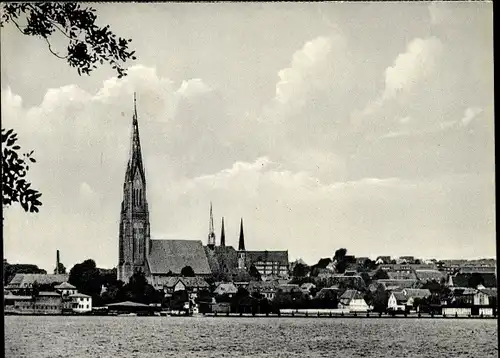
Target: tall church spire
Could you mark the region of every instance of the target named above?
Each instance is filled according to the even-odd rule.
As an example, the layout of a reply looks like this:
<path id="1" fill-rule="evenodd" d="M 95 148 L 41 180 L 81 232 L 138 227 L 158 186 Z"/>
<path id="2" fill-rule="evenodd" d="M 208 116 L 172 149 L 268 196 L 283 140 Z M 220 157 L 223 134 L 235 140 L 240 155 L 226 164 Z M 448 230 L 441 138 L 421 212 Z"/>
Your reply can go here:
<path id="1" fill-rule="evenodd" d="M 150 229 L 148 205 L 146 198 L 146 181 L 142 157 L 139 134 L 136 96 L 134 92 L 134 108 L 132 122 L 131 145 L 129 157 L 126 170 L 125 179 L 123 187 L 123 199 L 121 209 L 119 235 L 119 258 L 117 272 L 118 279 L 126 283 L 135 271 L 139 270 L 147 273 L 148 268 L 147 263 L 150 247 Z"/>
<path id="2" fill-rule="evenodd" d="M 134 177 L 136 171 L 138 171 L 142 178 L 145 184 L 145 178 L 140 141 L 139 133 L 138 120 L 136 100 L 136 94 L 134 91 L 134 110 L 132 124 L 132 130 L 130 151 L 128 164 L 127 165 L 126 176 L 125 181 L 132 181 Z"/>
<path id="3" fill-rule="evenodd" d="M 244 235 L 243 228 L 243 220 L 241 217 L 240 227 L 239 242 L 238 251 L 245 251 Z"/>
<path id="4" fill-rule="evenodd" d="M 210 202 L 210 212 L 209 225 L 208 244 L 207 246 L 212 249 L 215 247 L 216 236 L 215 235 L 213 219 L 212 204 L 212 202 Z"/>
<path id="5" fill-rule="evenodd" d="M 225 247 L 225 236 L 224 221 L 224 217 L 222 217 L 221 231 L 220 244 L 221 247 Z"/>

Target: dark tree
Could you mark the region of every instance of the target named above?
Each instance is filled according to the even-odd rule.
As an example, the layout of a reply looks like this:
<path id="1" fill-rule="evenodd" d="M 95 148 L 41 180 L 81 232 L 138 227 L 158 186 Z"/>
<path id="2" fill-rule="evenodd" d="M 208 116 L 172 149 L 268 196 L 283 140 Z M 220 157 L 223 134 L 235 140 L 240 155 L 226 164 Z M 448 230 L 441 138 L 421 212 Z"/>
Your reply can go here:
<path id="1" fill-rule="evenodd" d="M 118 79 L 126 75 L 126 70 L 122 65 L 129 60 L 135 60 L 134 51 L 130 51 L 128 45 L 132 39 L 117 38 L 115 34 L 111 32 L 108 25 L 101 27 L 96 25 L 96 18 L 95 9 L 88 7 L 81 7 L 79 3 L 49 2 L 28 3 L 14 2 L 1 4 L 2 11 L 0 22 L 0 26 L 13 25 L 24 35 L 42 38 L 47 44 L 48 49 L 54 56 L 65 60 L 72 67 L 76 68 L 79 75 L 88 74 L 99 65 L 108 64 L 117 72 Z M 29 169 L 29 162 L 34 163 L 33 152 L 21 154 L 19 145 L 16 145 L 17 135 L 13 129 L 2 129 L 2 203 L 4 208 L 9 206 L 13 203 L 19 203 L 26 212 L 37 212 L 42 204 L 39 200 L 42 194 L 32 187 L 26 176 Z M 52 47 L 51 38 L 56 33 L 61 34 L 66 40 L 65 53 L 60 52 Z"/>
<path id="2" fill-rule="evenodd" d="M 292 276 L 297 278 L 306 276 L 309 270 L 308 266 L 301 263 L 297 263 L 294 267 L 293 269 Z"/>
<path id="3" fill-rule="evenodd" d="M 26 178 L 30 163 L 34 163 L 37 161 L 32 157 L 33 151 L 21 154 L 21 147 L 16 144 L 18 138 L 13 129 L 8 129 L 2 128 L 2 204 L 4 208 L 9 206 L 15 203 L 19 203 L 26 212 L 38 212 L 42 203 L 38 200 L 42 194 L 31 187 L 31 183 Z"/>
<path id="4" fill-rule="evenodd" d="M 195 273 L 191 266 L 186 266 L 182 268 L 181 272 L 181 276 L 188 277 L 195 277 Z"/>
<path id="5" fill-rule="evenodd" d="M 123 295 L 133 301 L 142 303 L 146 304 L 153 303 L 159 303 L 161 300 L 161 294 L 157 291 L 148 282 L 145 275 L 143 271 L 136 271 L 130 278 L 128 283 L 123 287 Z"/>
<path id="6" fill-rule="evenodd" d="M 10 264 L 4 259 L 3 267 L 4 285 L 7 285 L 17 273 L 47 274 L 46 270 L 40 269 L 37 265 L 29 264 Z"/>
<path id="7" fill-rule="evenodd" d="M 469 276 L 468 281 L 467 283 L 468 287 L 476 288 L 479 285 L 484 285 L 484 278 L 480 273 L 474 272 Z"/>
<path id="8" fill-rule="evenodd" d="M 96 10 L 90 7 L 82 7 L 79 3 L 49 2 L 41 2 L 39 3 L 8 3 L 2 5 L 2 15 L 0 23 L 0 28 L 11 23 L 24 35 L 42 38 L 47 44 L 49 51 L 58 58 L 63 59 L 72 67 L 76 68 L 79 75 L 88 74 L 98 66 L 107 63 L 117 72 L 118 78 L 126 75 L 126 70 L 122 67 L 127 60 L 135 60 L 134 51 L 129 50 L 128 45 L 132 39 L 117 38 L 107 25 L 103 27 L 96 25 Z M 62 34 L 66 39 L 67 43 L 64 54 L 53 48 L 50 39 L 56 33 Z"/>
<path id="9" fill-rule="evenodd" d="M 336 250 L 335 254 L 333 258 L 334 261 L 340 261 L 344 260 L 347 253 L 347 249 L 343 248 L 339 248 L 341 249 Z"/>
<path id="10" fill-rule="evenodd" d="M 373 277 L 371 278 L 374 280 L 389 279 L 389 277 L 386 271 L 382 269 L 378 269 L 375 273 Z"/>
<path id="11" fill-rule="evenodd" d="M 252 278 L 256 281 L 261 281 L 261 275 L 260 273 L 253 264 L 252 264 L 249 269 L 249 273 Z"/>
<path id="12" fill-rule="evenodd" d="M 54 268 L 54 274 L 58 274 L 56 273 L 62 274 L 66 274 L 66 268 L 63 263 L 59 262 L 58 265 L 58 267 Z"/>
<path id="13" fill-rule="evenodd" d="M 82 293 L 89 295 L 93 297 L 93 299 L 98 300 L 101 292 L 101 288 L 102 283 L 101 276 L 99 271 L 96 267 L 95 261 L 91 259 L 87 259 L 81 263 L 74 265 L 69 274 L 69 282 L 73 285 Z"/>
<path id="14" fill-rule="evenodd" d="M 335 263 L 336 270 L 340 273 L 344 273 L 347 267 L 348 263 L 346 259 L 347 249 L 343 248 L 339 248 L 341 249 L 336 250 L 333 260 Z"/>

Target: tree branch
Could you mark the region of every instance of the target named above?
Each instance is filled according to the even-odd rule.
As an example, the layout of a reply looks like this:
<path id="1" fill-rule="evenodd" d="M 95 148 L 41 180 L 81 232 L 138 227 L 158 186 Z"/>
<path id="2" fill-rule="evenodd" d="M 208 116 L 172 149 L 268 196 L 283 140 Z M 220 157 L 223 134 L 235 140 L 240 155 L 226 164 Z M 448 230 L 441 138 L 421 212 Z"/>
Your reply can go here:
<path id="1" fill-rule="evenodd" d="M 13 18 L 11 16 L 11 19 L 10 19 L 15 25 L 20 32 L 24 35 L 26 35 L 23 30 Z"/>
<path id="2" fill-rule="evenodd" d="M 52 50 L 51 45 L 48 39 L 46 38 L 48 37 L 43 37 L 45 40 L 47 42 L 49 51 L 55 56 L 61 59 L 65 59 L 69 56 L 68 55 L 64 56 L 61 56 L 56 53 Z"/>
<path id="3" fill-rule="evenodd" d="M 65 31 L 58 26 L 58 23 L 53 20 L 47 16 L 46 19 L 48 21 L 58 30 L 66 37 L 71 40 L 75 40 L 68 36 Z M 29 8 L 30 8 L 35 12 L 41 15 L 45 15 L 44 14 L 39 12 L 32 4 L 27 4 Z"/>

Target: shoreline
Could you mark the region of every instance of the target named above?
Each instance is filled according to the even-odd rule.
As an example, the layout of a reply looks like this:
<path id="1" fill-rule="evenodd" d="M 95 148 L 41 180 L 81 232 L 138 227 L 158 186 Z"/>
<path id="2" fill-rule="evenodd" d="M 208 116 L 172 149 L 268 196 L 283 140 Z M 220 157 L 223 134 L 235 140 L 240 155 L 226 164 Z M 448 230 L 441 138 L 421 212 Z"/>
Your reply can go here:
<path id="1" fill-rule="evenodd" d="M 345 318 L 354 319 L 445 319 L 449 320 L 458 319 L 471 319 L 475 320 L 496 319 L 498 318 L 494 316 L 465 316 L 461 315 L 457 316 L 450 316 L 423 314 L 419 316 L 416 314 L 407 314 L 406 316 L 402 314 L 397 315 L 385 314 L 360 314 L 348 313 L 343 315 L 339 314 L 306 314 L 302 313 L 286 314 L 274 314 L 228 313 L 208 313 L 191 316 L 181 316 L 188 318 L 220 318 L 228 317 L 233 318 L 304 318 L 327 319 Z M 24 313 L 9 313 L 5 312 L 3 316 L 33 316 L 82 317 L 156 317 L 164 319 L 170 317 L 177 317 L 179 316 L 141 315 L 109 315 L 103 314 L 99 315 L 93 314 L 46 314 Z"/>

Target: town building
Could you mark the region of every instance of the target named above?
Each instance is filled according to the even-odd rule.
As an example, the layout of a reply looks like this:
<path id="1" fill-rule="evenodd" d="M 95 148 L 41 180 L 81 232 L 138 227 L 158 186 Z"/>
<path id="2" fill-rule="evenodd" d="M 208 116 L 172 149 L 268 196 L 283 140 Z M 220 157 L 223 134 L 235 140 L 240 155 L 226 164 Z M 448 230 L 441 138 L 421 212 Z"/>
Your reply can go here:
<path id="1" fill-rule="evenodd" d="M 392 292 L 389 298 L 387 307 L 389 311 L 400 311 L 409 312 L 413 308 L 416 299 L 424 299 L 431 296 L 431 292 L 427 289 L 404 288 L 402 291 Z"/>
<path id="2" fill-rule="evenodd" d="M 208 284 L 202 277 L 169 277 L 164 286 L 164 291 L 167 296 L 171 296 L 174 292 L 181 291 L 187 291 L 189 298 L 194 299 L 196 298 L 201 290 L 208 290 L 210 286 Z"/>
<path id="3" fill-rule="evenodd" d="M 43 289 L 51 288 L 57 285 L 68 281 L 70 275 L 64 274 L 16 274 L 5 288 L 15 294 L 21 294 L 29 292 L 33 287 L 35 283 L 39 285 Z"/>
<path id="4" fill-rule="evenodd" d="M 214 291 L 214 294 L 219 295 L 228 295 L 228 297 L 232 297 L 238 292 L 238 288 L 231 282 L 228 283 L 222 282 L 218 284 L 217 285 Z"/>
<path id="5" fill-rule="evenodd" d="M 62 299 L 61 295 L 55 292 L 43 292 L 38 293 L 36 296 L 18 295 L 10 295 L 4 297 L 4 305 L 6 313 L 26 314 L 49 315 L 62 314 Z"/>
<path id="6" fill-rule="evenodd" d="M 338 308 L 341 309 L 348 309 L 352 312 L 368 312 L 370 309 L 369 305 L 366 302 L 364 298 L 362 293 L 356 290 L 348 289 L 340 296 Z"/>
<path id="7" fill-rule="evenodd" d="M 64 282 L 60 284 L 55 286 L 54 285 L 54 289 L 64 297 L 66 297 L 77 293 L 78 292 L 75 286 L 67 282 Z"/>
<path id="8" fill-rule="evenodd" d="M 121 206 L 121 213 L 119 231 L 119 258 L 117 270 L 117 278 L 122 281 L 127 282 L 136 270 L 144 272 L 149 282 L 154 285 L 156 281 L 169 275 L 179 275 L 183 267 L 191 266 L 196 275 L 210 275 L 211 271 L 201 241 L 195 240 L 155 240 L 150 238 L 150 227 L 145 170 L 143 165 L 139 133 L 136 99 L 134 93 L 134 110 L 132 124 L 132 133 L 130 153 L 125 175 L 125 179 L 123 187 L 123 200 Z"/>
<path id="9" fill-rule="evenodd" d="M 80 293 L 77 292 L 68 296 L 69 301 L 69 305 L 74 313 L 79 313 L 79 314 L 91 312 L 92 310 L 92 298 L 91 296 Z"/>

